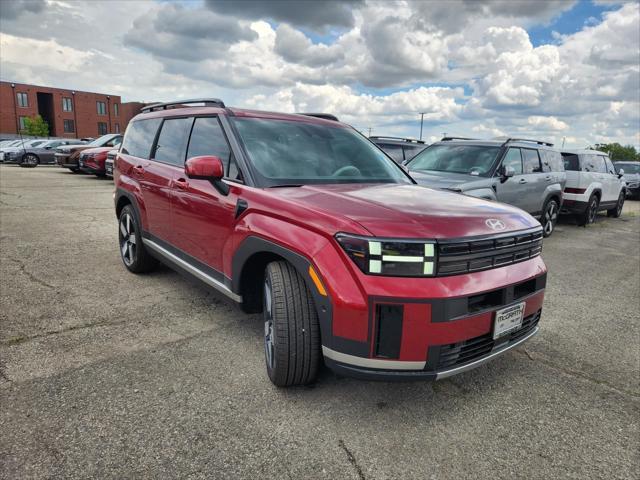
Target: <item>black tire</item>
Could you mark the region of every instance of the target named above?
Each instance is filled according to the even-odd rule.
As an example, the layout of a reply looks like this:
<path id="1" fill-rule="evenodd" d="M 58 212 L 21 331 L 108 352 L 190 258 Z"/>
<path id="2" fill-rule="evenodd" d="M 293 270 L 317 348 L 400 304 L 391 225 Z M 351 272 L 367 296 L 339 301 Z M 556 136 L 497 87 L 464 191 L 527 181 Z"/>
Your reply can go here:
<path id="1" fill-rule="evenodd" d="M 34 168 L 38 166 L 40 162 L 39 157 L 36 155 L 32 153 L 25 153 L 19 162 L 19 166 L 23 168 Z"/>
<path id="2" fill-rule="evenodd" d="M 265 272 L 263 302 L 263 311 L 265 323 L 264 343 L 265 349 L 265 360 L 268 376 L 275 385 L 281 387 L 309 384 L 313 382 L 316 378 L 320 362 L 320 335 L 318 317 L 312 296 L 303 278 L 291 264 L 285 261 L 277 261 L 268 264 Z"/>
<path id="3" fill-rule="evenodd" d="M 589 199 L 586 210 L 578 215 L 578 225 L 583 226 L 594 223 L 596 219 L 599 205 L 599 199 L 596 194 L 592 194 Z"/>
<path id="4" fill-rule="evenodd" d="M 623 189 L 620 194 L 617 202 L 615 207 L 607 211 L 607 215 L 608 217 L 619 218 L 621 215 L 625 200 L 626 196 L 625 192 Z"/>
<path id="5" fill-rule="evenodd" d="M 118 234 L 120 255 L 124 265 L 130 272 L 137 273 L 143 273 L 151 271 L 157 266 L 157 260 L 149 254 L 142 241 L 141 230 L 134 210 L 131 205 L 127 205 L 120 211 L 118 226 Z"/>
<path id="6" fill-rule="evenodd" d="M 76 174 L 80 172 L 79 168 L 76 167 L 72 167 L 68 169 L 73 173 Z"/>
<path id="7" fill-rule="evenodd" d="M 559 206 L 558 202 L 554 199 L 549 199 L 545 204 L 542 215 L 540 221 L 543 228 L 543 236 L 548 238 L 552 234 L 555 229 L 559 213 Z"/>

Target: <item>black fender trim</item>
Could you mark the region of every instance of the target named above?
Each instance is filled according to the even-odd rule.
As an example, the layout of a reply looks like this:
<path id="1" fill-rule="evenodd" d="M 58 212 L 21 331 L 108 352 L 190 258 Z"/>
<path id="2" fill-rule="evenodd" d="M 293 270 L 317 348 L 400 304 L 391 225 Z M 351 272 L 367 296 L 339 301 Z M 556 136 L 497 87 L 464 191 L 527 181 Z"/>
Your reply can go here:
<path id="1" fill-rule="evenodd" d="M 114 211 L 117 217 L 118 215 L 117 210 L 117 206 L 121 198 L 126 197 L 133 206 L 137 217 L 138 222 L 141 226 L 140 219 L 141 221 L 139 206 L 137 200 L 134 195 L 127 191 L 121 188 L 117 188 L 114 199 Z"/>
<path id="2" fill-rule="evenodd" d="M 242 295 L 242 287 L 241 283 L 243 270 L 253 255 L 261 253 L 270 253 L 283 258 L 293 265 L 305 281 L 312 295 L 319 319 L 322 345 L 332 346 L 334 338 L 332 334 L 332 306 L 331 297 L 320 295 L 309 273 L 309 268 L 313 263 L 304 256 L 292 251 L 285 247 L 261 237 L 249 236 L 237 248 L 232 261 L 232 271 L 231 290 L 238 295 Z M 316 273 L 322 275 L 321 271 Z"/>

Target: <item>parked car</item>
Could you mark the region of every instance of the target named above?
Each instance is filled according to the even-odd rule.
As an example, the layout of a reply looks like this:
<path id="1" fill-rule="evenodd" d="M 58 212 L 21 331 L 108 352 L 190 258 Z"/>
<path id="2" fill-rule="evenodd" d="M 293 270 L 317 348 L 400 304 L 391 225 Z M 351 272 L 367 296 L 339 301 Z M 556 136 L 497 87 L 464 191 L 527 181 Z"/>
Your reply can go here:
<path id="1" fill-rule="evenodd" d="M 105 162 L 105 175 L 108 177 L 113 178 L 114 165 L 116 156 L 118 152 L 118 149 L 111 149 L 107 154 L 107 156 Z"/>
<path id="2" fill-rule="evenodd" d="M 608 216 L 618 218 L 621 214 L 626 195 L 625 183 L 622 179 L 622 174 L 618 173 L 609 158 L 607 153 L 594 150 L 566 150 L 562 152 L 567 178 L 564 194 L 565 201 L 561 212 L 576 215 L 580 225 L 592 224 L 596 219 L 597 212 L 606 210 Z"/>
<path id="3" fill-rule="evenodd" d="M 628 197 L 636 199 L 640 199 L 640 162 L 636 161 L 618 161 L 614 162 L 614 166 L 619 174 L 622 174 L 622 179 L 625 183 L 625 188 L 627 196 Z"/>
<path id="4" fill-rule="evenodd" d="M 39 144 L 35 146 L 27 147 L 7 154 L 5 158 L 5 162 L 12 163 L 18 163 L 21 167 L 28 168 L 33 168 L 41 164 L 55 164 L 55 152 L 56 148 L 65 145 L 77 145 L 82 143 L 78 140 L 64 139 L 54 139 Z"/>
<path id="5" fill-rule="evenodd" d="M 563 199 L 563 190 L 566 179 L 561 155 L 550 143 L 533 140 L 510 138 L 503 140 L 479 140 L 451 137 L 447 137 L 429 146 L 406 165 L 410 173 L 417 182 L 430 187 L 451 190 L 467 195 L 510 204 L 520 208 L 540 220 L 546 238 L 553 233 Z"/>
<path id="6" fill-rule="evenodd" d="M 82 151 L 90 148 L 103 147 L 113 147 L 120 144 L 122 140 L 122 134 L 108 134 L 100 137 L 87 144 L 81 145 L 65 146 L 57 148 L 55 155 L 57 163 L 60 166 L 68 169 L 75 173 L 81 170 L 78 164 L 79 156 Z"/>
<path id="7" fill-rule="evenodd" d="M 97 147 L 84 150 L 80 153 L 78 163 L 79 169 L 85 173 L 93 174 L 99 177 L 103 177 L 106 176 L 106 166 L 105 164 L 108 152 L 112 150 L 112 147 Z"/>
<path id="8" fill-rule="evenodd" d="M 40 145 L 46 142 L 48 139 L 24 139 L 26 140 L 19 139 L 13 143 L 1 148 L 0 151 L 0 159 L 3 163 L 8 162 L 9 158 L 11 158 L 15 152 L 24 152 L 26 149 Z"/>
<path id="9" fill-rule="evenodd" d="M 375 379 L 441 379 L 475 367 L 524 342 L 538 332 L 547 272 L 541 256 L 543 229 L 533 217 L 512 206 L 421 187 L 405 171 L 349 125 L 308 116 L 226 108 L 222 100 L 199 100 L 149 105 L 129 123 L 116 162 L 115 176 L 119 247 L 124 266 L 133 273 L 149 272 L 160 261 L 197 279 L 250 312 L 263 312 L 265 363 L 270 380 L 279 387 L 313 382 L 323 357 L 329 367 L 344 374 Z"/>
<path id="10" fill-rule="evenodd" d="M 376 136 L 372 136 L 368 138 L 378 146 L 393 159 L 396 163 L 401 164 L 408 162 L 410 160 L 427 146 L 425 141 L 407 138 Z"/>

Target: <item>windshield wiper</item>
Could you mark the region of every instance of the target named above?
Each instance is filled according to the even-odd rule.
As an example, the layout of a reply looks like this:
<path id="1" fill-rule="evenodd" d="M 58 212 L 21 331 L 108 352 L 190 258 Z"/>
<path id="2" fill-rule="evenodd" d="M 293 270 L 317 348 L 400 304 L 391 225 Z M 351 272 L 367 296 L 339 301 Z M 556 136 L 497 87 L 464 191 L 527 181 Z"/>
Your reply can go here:
<path id="1" fill-rule="evenodd" d="M 302 184 L 278 184 L 274 185 L 271 185 L 267 188 L 277 188 L 296 187 L 301 187 L 304 185 Z"/>

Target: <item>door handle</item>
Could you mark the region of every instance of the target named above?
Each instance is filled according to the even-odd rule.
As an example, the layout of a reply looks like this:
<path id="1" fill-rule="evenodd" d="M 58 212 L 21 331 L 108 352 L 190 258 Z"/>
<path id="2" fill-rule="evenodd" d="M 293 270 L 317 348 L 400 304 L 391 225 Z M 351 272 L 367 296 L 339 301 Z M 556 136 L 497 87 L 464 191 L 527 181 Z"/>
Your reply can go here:
<path id="1" fill-rule="evenodd" d="M 547 176 L 546 178 L 545 176 L 546 181 L 551 181 L 552 179 L 552 177 L 551 176 Z"/>
<path id="2" fill-rule="evenodd" d="M 136 174 L 140 175 L 144 173 L 145 171 L 144 166 L 140 165 L 135 165 L 133 168 L 133 172 Z"/>
<path id="3" fill-rule="evenodd" d="M 521 178 L 518 183 L 521 184 L 526 184 L 527 182 L 527 180 L 523 178 Z"/>
<path id="4" fill-rule="evenodd" d="M 189 187 L 189 185 L 186 179 L 182 178 L 180 178 L 176 180 L 175 179 L 174 184 L 178 189 L 185 190 Z"/>

